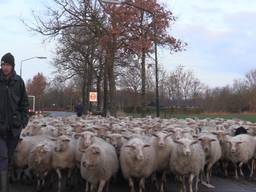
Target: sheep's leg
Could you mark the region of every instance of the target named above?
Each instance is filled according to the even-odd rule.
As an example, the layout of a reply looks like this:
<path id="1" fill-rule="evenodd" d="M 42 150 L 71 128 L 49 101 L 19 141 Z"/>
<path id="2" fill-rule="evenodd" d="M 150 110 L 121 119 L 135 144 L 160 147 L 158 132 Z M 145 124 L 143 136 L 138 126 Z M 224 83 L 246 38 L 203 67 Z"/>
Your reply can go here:
<path id="1" fill-rule="evenodd" d="M 228 163 L 225 162 L 225 160 L 222 160 L 221 162 L 223 170 L 224 170 L 224 176 L 227 177 L 228 175 L 228 171 L 227 166 L 228 168 Z"/>
<path id="2" fill-rule="evenodd" d="M 185 192 L 186 191 L 185 188 L 185 182 L 183 181 L 185 181 L 183 176 L 177 176 L 178 182 L 178 191 L 181 192 Z"/>
<path id="3" fill-rule="evenodd" d="M 107 181 L 105 187 L 105 192 L 109 192 L 109 185 L 110 181 Z"/>
<path id="4" fill-rule="evenodd" d="M 98 191 L 96 192 L 102 192 L 104 187 L 106 183 L 106 180 L 100 180 L 99 187 L 98 186 Z"/>
<path id="5" fill-rule="evenodd" d="M 67 180 L 66 186 L 67 184 L 67 186 L 71 186 L 72 184 L 72 180 L 71 176 L 73 171 L 73 169 L 68 169 Z"/>
<path id="6" fill-rule="evenodd" d="M 195 192 L 198 192 L 198 186 L 199 180 L 199 176 L 197 174 L 196 178 L 195 187 Z"/>
<path id="7" fill-rule="evenodd" d="M 193 192 L 193 180 L 195 176 L 192 174 L 190 174 L 189 177 L 189 192 Z"/>
<path id="8" fill-rule="evenodd" d="M 62 177 L 60 169 L 58 169 L 57 167 L 56 172 L 58 176 L 58 192 L 61 192 L 61 181 Z"/>
<path id="9" fill-rule="evenodd" d="M 90 190 L 90 186 L 89 182 L 86 182 L 86 185 L 85 192 L 89 192 Z"/>
<path id="10" fill-rule="evenodd" d="M 141 178 L 139 184 L 139 192 L 144 192 L 145 190 L 145 178 Z"/>
<path id="11" fill-rule="evenodd" d="M 186 192 L 186 177 L 184 176 L 182 176 L 182 181 L 183 191 Z"/>
<path id="12" fill-rule="evenodd" d="M 96 186 L 94 184 L 90 184 L 90 192 L 96 192 Z"/>
<path id="13" fill-rule="evenodd" d="M 41 180 L 38 176 L 37 178 L 37 182 L 36 191 L 40 191 L 41 185 Z"/>
<path id="14" fill-rule="evenodd" d="M 166 185 L 166 173 L 164 170 L 163 172 L 161 180 L 161 183 L 160 192 L 164 192 L 164 189 Z"/>
<path id="15" fill-rule="evenodd" d="M 238 164 L 234 163 L 235 169 L 235 178 L 238 179 L 239 179 L 237 169 L 237 165 Z"/>
<path id="16" fill-rule="evenodd" d="M 254 167 L 254 163 L 255 159 L 251 159 L 250 162 L 247 163 L 248 167 L 250 170 L 250 176 L 249 174 L 250 180 L 253 175 Z M 251 166 L 250 164 L 251 162 Z"/>
<path id="17" fill-rule="evenodd" d="M 127 179 L 129 180 L 129 182 L 130 192 L 135 192 L 134 184 L 132 178 Z"/>
<path id="18" fill-rule="evenodd" d="M 211 170 L 212 165 L 213 164 L 209 163 L 206 168 L 206 181 L 209 185 L 210 184 L 210 180 Z"/>
<path id="19" fill-rule="evenodd" d="M 153 173 L 151 177 L 151 182 L 156 186 L 154 187 L 158 190 L 156 191 L 159 191 L 159 187 L 157 178 L 156 173 Z"/>
<path id="20" fill-rule="evenodd" d="M 242 168 L 243 162 L 240 162 L 239 165 L 239 169 L 240 175 L 244 177 L 244 172 L 243 174 Z"/>
<path id="21" fill-rule="evenodd" d="M 255 159 L 252 159 L 251 164 L 250 179 L 253 175 L 254 171 L 254 167 Z"/>

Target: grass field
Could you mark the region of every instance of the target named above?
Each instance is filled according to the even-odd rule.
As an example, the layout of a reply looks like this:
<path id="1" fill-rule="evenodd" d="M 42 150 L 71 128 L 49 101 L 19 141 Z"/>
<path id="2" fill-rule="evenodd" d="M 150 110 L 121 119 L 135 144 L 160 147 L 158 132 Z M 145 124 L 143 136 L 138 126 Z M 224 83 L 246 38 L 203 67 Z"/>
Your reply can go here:
<path id="1" fill-rule="evenodd" d="M 162 119 L 163 118 L 189 118 L 187 117 L 194 118 L 201 118 L 199 119 L 208 118 L 216 118 L 233 119 L 239 119 L 248 121 L 252 122 L 256 122 L 256 114 L 254 113 L 246 113 L 226 114 L 222 113 L 224 114 L 219 113 L 221 114 L 176 114 L 168 115 L 168 117 L 167 116 L 166 114 L 161 114 Z"/>

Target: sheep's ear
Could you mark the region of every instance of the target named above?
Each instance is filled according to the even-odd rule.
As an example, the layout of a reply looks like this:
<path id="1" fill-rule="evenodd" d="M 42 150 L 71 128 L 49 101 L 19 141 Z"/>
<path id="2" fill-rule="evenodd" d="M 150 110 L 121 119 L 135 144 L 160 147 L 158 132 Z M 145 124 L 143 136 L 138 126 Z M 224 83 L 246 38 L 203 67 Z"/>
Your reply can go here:
<path id="1" fill-rule="evenodd" d="M 158 137 L 156 133 L 153 133 L 152 136 L 157 137 Z"/>
<path id="2" fill-rule="evenodd" d="M 64 139 L 63 138 L 63 142 L 68 142 L 72 141 L 68 138 Z"/>
<path id="3" fill-rule="evenodd" d="M 126 149 L 127 148 L 135 149 L 135 146 L 131 145 L 125 145 Z"/>
<path id="4" fill-rule="evenodd" d="M 143 148 L 144 146 L 144 148 L 151 147 L 151 145 L 149 144 L 144 144 Z"/>
<path id="5" fill-rule="evenodd" d="M 216 139 L 212 139 L 209 141 L 213 142 L 217 140 Z"/>
<path id="6" fill-rule="evenodd" d="M 198 136 L 197 135 L 193 135 L 194 140 L 195 139 L 198 139 Z"/>
<path id="7" fill-rule="evenodd" d="M 174 133 L 176 132 L 172 129 L 169 129 L 168 132 L 170 133 Z"/>
<path id="8" fill-rule="evenodd" d="M 126 135 L 123 135 L 123 139 L 124 138 L 128 140 L 131 138 L 131 134 L 130 136 Z"/>
<path id="9" fill-rule="evenodd" d="M 79 152 L 83 152 L 82 153 L 86 151 L 86 149 L 79 147 L 78 151 L 79 149 Z"/>
<path id="10" fill-rule="evenodd" d="M 244 142 L 240 141 L 236 143 L 239 145 L 243 143 Z"/>
<path id="11" fill-rule="evenodd" d="M 165 137 L 165 139 L 173 135 L 173 133 L 168 133 Z"/>
<path id="12" fill-rule="evenodd" d="M 51 137 L 50 140 L 53 141 L 57 141 L 57 138 Z"/>
<path id="13" fill-rule="evenodd" d="M 215 135 L 219 135 L 218 134 L 217 132 L 211 132 L 211 134 Z"/>
<path id="14" fill-rule="evenodd" d="M 198 143 L 199 140 L 195 140 L 189 145 L 193 145 L 197 143 Z"/>
<path id="15" fill-rule="evenodd" d="M 174 143 L 180 144 L 184 144 L 177 139 L 172 140 L 174 141 Z"/>

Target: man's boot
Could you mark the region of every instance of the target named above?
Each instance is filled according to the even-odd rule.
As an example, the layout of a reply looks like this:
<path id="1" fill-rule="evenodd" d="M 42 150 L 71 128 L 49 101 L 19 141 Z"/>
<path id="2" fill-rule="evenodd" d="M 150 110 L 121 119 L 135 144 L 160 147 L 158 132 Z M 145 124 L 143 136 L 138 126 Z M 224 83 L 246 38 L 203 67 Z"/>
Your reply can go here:
<path id="1" fill-rule="evenodd" d="M 0 171 L 0 176 L 1 188 L 1 192 L 9 192 L 8 176 L 8 170 L 4 170 Z"/>

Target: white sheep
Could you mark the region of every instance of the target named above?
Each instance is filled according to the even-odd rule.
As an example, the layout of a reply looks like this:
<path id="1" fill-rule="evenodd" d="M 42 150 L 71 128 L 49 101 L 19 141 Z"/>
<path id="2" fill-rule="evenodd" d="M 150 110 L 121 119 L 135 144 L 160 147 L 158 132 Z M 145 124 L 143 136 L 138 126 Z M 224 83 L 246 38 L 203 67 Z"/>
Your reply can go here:
<path id="1" fill-rule="evenodd" d="M 168 134 L 164 132 L 159 132 L 152 134 L 155 137 L 152 139 L 152 143 L 155 149 L 156 157 L 158 158 L 155 158 L 156 162 L 155 164 L 156 168 L 156 171 L 158 171 L 162 172 L 162 175 L 160 189 L 161 192 L 164 191 L 164 187 L 166 184 L 166 173 L 169 167 L 169 160 L 173 142 L 169 136 L 171 136 L 171 134 Z"/>
<path id="2" fill-rule="evenodd" d="M 209 185 L 210 183 L 210 177 L 212 170 L 212 166 L 221 158 L 222 152 L 221 147 L 219 141 L 216 136 L 210 133 L 200 133 L 198 136 L 198 140 L 200 141 L 202 146 L 205 153 L 206 174 L 206 180 Z"/>
<path id="3" fill-rule="evenodd" d="M 186 188 L 185 181 L 185 176 L 189 176 L 189 192 L 193 192 L 193 180 L 196 176 L 196 192 L 198 189 L 198 180 L 199 174 L 203 171 L 205 163 L 205 154 L 201 145 L 198 140 L 194 140 L 187 138 L 183 138 L 178 140 L 174 140 L 175 145 L 171 151 L 171 153 L 169 163 L 171 172 L 172 172 L 177 175 L 178 180 L 181 185 L 179 188 L 181 191 Z"/>
<path id="4" fill-rule="evenodd" d="M 245 163 L 249 162 L 251 160 L 255 157 L 256 146 L 256 142 L 253 136 L 245 134 L 241 134 L 243 135 L 238 135 L 234 137 L 231 137 L 228 142 L 230 147 L 229 149 L 230 151 L 230 156 L 228 157 L 230 161 L 232 161 L 235 167 L 235 178 L 238 179 L 237 166 L 236 164 L 239 163 L 239 169 L 241 176 L 244 176 L 242 169 L 242 165 Z M 253 161 L 250 162 L 252 162 L 251 169 L 250 177 L 252 177 L 253 173 Z"/>
<path id="5" fill-rule="evenodd" d="M 118 160 L 114 147 L 110 144 L 106 142 L 101 142 L 103 143 L 94 143 L 84 150 L 82 155 L 80 169 L 81 175 L 88 183 L 92 184 L 91 186 L 91 190 L 96 188 L 97 184 L 98 186 L 98 192 L 101 192 L 106 184 L 110 179 L 118 170 Z M 88 185 L 85 186 L 88 187 Z"/>
<path id="6" fill-rule="evenodd" d="M 134 189 L 134 184 L 132 178 L 133 177 L 140 179 L 139 185 L 140 191 L 144 191 L 145 189 L 145 178 L 149 177 L 154 172 L 155 168 L 155 160 L 156 156 L 154 147 L 149 143 L 151 142 L 147 142 L 141 138 L 137 137 L 133 138 L 132 138 L 125 143 L 121 148 L 120 155 L 120 162 L 121 168 L 124 178 L 128 179 L 131 192 L 134 192 L 135 188 Z"/>
<path id="7" fill-rule="evenodd" d="M 52 138 L 53 141 L 55 141 L 55 145 L 52 152 L 52 170 L 53 168 L 56 172 L 58 176 L 58 192 L 62 191 L 61 190 L 61 183 L 62 177 L 61 170 L 63 170 L 67 169 L 68 171 L 68 179 L 70 179 L 71 175 L 72 172 L 75 167 L 75 144 L 72 139 L 65 135 L 62 135 L 56 138 Z"/>
<path id="8" fill-rule="evenodd" d="M 30 152 L 28 160 L 28 164 L 29 170 L 31 170 L 35 175 L 37 179 L 37 190 L 40 190 L 45 184 L 45 178 L 52 168 L 52 161 L 51 163 L 52 157 L 52 152 L 53 144 L 48 141 L 46 142 L 37 144 Z"/>
<path id="9" fill-rule="evenodd" d="M 104 142 L 104 140 L 98 137 L 96 137 L 96 134 L 90 131 L 84 131 L 84 132 L 77 134 L 75 134 L 75 137 L 79 138 L 78 139 L 77 143 L 76 141 L 75 154 L 75 159 L 78 167 L 80 167 L 80 164 L 82 155 L 82 151 L 83 151 L 87 148 L 92 144 L 96 142 Z"/>

